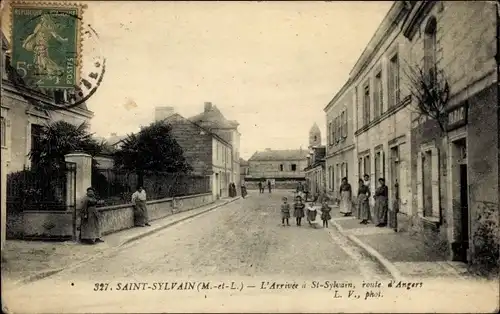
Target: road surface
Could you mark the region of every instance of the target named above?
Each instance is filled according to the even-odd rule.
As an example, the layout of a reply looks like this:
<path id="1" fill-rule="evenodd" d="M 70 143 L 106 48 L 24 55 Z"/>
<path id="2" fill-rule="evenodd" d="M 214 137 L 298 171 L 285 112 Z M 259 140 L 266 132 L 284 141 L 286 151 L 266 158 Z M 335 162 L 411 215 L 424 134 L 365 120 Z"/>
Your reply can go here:
<path id="1" fill-rule="evenodd" d="M 387 282 L 391 279 L 381 266 L 343 236 L 332 226 L 328 229 L 322 228 L 320 223 L 316 229 L 305 223 L 298 228 L 293 218 L 289 227 L 281 226 L 279 205 L 284 195 L 292 196 L 291 192 L 281 191 L 264 194 L 252 193 L 248 198 L 234 202 L 210 212 L 170 227 L 77 268 L 69 270 L 11 291 L 4 291 L 5 301 L 10 310 L 26 312 L 40 311 L 47 312 L 152 312 L 244 311 L 288 311 L 311 312 L 366 311 L 369 302 L 383 302 L 377 282 Z M 362 287 L 363 282 L 372 285 Z"/>

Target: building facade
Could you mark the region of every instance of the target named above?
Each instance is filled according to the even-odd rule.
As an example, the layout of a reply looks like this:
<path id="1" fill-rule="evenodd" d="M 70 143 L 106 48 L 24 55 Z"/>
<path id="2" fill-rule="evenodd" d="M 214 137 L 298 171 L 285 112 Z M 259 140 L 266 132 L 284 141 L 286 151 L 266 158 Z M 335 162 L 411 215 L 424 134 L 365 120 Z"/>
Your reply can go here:
<path id="1" fill-rule="evenodd" d="M 232 148 L 230 157 L 232 166 L 231 167 L 232 171 L 228 181 L 235 184 L 238 192 L 241 181 L 240 174 L 240 139 L 241 135 L 238 130 L 239 122 L 232 120 L 227 120 L 216 106 L 210 102 L 204 102 L 204 112 L 188 119 L 192 121 L 213 133 L 217 135 L 230 144 Z"/>
<path id="2" fill-rule="evenodd" d="M 2 58 L 1 69 L 2 73 L 1 94 L 1 159 L 2 169 L 1 173 L 2 187 L 2 246 L 4 242 L 6 229 L 15 230 L 22 227 L 22 222 L 12 215 L 8 218 L 7 207 L 7 198 L 9 198 L 8 177 L 10 173 L 21 171 L 25 168 L 30 168 L 32 163 L 29 157 L 29 153 L 36 143 L 45 125 L 62 120 L 75 125 L 80 125 L 84 122 L 88 124 L 94 113 L 89 110 L 84 103 L 70 109 L 50 110 L 44 109 L 57 107 L 56 96 L 66 97 L 65 93 L 56 95 L 49 90 L 34 89 L 25 85 L 10 63 L 10 57 L 8 53 L 9 44 L 2 30 Z"/>
<path id="3" fill-rule="evenodd" d="M 233 172 L 231 155 L 232 151 L 231 145 L 224 139 L 179 114 L 174 113 L 163 120 L 172 127 L 171 134 L 182 148 L 184 156 L 193 169 L 193 174 L 204 176 L 211 176 L 211 187 L 214 198 L 227 197 L 230 180 Z"/>
<path id="4" fill-rule="evenodd" d="M 407 86 L 404 82 L 405 64 L 403 60 L 407 60 L 408 48 L 401 30 L 402 18 L 409 10 L 405 2 L 394 2 L 394 3 L 350 73 L 349 86 L 353 94 L 354 110 L 354 125 L 355 159 L 357 163 L 353 170 L 355 174 L 354 178 L 356 182 L 366 174 L 370 176 L 370 188 L 372 192 L 376 189 L 379 178 L 384 178 L 389 190 L 389 226 L 395 228 L 396 215 L 397 211 L 407 216 L 411 211 L 412 192 L 410 179 L 412 175 L 410 163 L 412 153 L 410 148 L 411 138 L 411 111 L 409 107 L 411 99 Z M 374 206 L 374 198 L 370 198 L 371 205 Z"/>
<path id="5" fill-rule="evenodd" d="M 307 159 L 308 151 L 300 149 L 298 150 L 272 150 L 268 148 L 264 151 L 256 151 L 248 161 L 249 165 L 249 173 L 246 177 L 246 183 L 248 187 L 252 189 L 257 188 L 258 182 L 261 182 L 267 186 L 268 180 L 275 188 L 282 189 L 295 189 L 299 182 L 305 182 L 305 172 L 304 170 L 307 166 Z"/>
<path id="6" fill-rule="evenodd" d="M 239 161 L 240 167 L 240 182 L 245 182 L 245 178 L 249 173 L 249 166 L 248 161 L 247 161 L 242 158 L 241 157 Z"/>
<path id="7" fill-rule="evenodd" d="M 355 155 L 354 127 L 356 126 L 355 121 L 355 96 L 353 92 L 354 89 L 349 80 L 334 97 L 324 109 L 326 116 L 327 129 L 326 156 L 326 181 L 327 193 L 334 198 L 339 198 L 341 179 L 347 177 L 348 181 L 353 187 L 357 187 L 356 178 L 357 180 L 355 169 L 357 166 Z"/>
<path id="8" fill-rule="evenodd" d="M 424 70 L 425 79 L 438 88 L 448 82 L 449 92 L 441 128 L 435 119 L 413 117 L 411 148 L 414 152 L 411 166 L 413 175 L 411 182 L 414 195 L 412 202 L 411 226 L 425 242 L 448 252 L 450 259 L 467 262 L 474 262 L 476 258 L 477 243 L 476 232 L 481 223 L 480 218 L 488 209 L 498 213 L 499 195 L 499 148 L 498 81 L 498 40 L 497 36 L 498 18 L 498 3 L 484 1 L 468 2 L 424 2 L 418 1 L 405 16 L 403 30 L 412 53 L 409 57 L 409 63 Z"/>
<path id="9" fill-rule="evenodd" d="M 307 157 L 307 166 L 304 170 L 306 179 L 307 186 L 311 195 L 322 194 L 325 190 L 326 185 L 325 172 L 325 161 L 326 147 L 323 145 L 321 145 L 321 132 L 317 124 L 315 122 L 309 132 L 309 153 Z"/>

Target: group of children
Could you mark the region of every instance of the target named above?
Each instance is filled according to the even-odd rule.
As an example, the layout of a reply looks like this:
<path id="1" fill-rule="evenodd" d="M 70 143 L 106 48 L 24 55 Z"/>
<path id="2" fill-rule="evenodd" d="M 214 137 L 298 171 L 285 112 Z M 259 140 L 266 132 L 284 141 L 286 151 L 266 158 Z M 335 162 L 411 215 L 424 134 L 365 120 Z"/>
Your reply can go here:
<path id="1" fill-rule="evenodd" d="M 294 216 L 296 219 L 296 225 L 301 227 L 301 222 L 305 215 L 305 208 L 306 206 L 303 201 L 301 196 L 297 195 L 295 198 L 294 209 Z M 331 208 L 328 204 L 328 199 L 324 198 L 321 203 L 321 219 L 323 222 L 323 227 L 328 228 L 328 222 L 331 218 L 330 211 L 331 213 Z M 290 227 L 289 221 L 290 215 L 290 211 L 291 207 L 288 201 L 287 197 L 283 197 L 283 203 L 281 206 L 282 221 L 282 225 L 285 226 L 285 224 Z M 307 209 L 307 218 L 309 223 L 315 221 L 316 216 L 315 201 L 313 201 Z"/>

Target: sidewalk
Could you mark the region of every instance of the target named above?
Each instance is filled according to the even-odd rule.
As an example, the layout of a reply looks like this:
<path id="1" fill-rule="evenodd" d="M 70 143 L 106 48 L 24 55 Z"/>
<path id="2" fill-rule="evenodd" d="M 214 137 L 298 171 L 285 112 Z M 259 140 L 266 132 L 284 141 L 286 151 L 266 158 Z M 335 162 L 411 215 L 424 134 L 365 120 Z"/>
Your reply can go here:
<path id="1" fill-rule="evenodd" d="M 359 220 L 354 217 L 332 218 L 332 224 L 341 232 L 379 261 L 391 274 L 395 279 L 412 278 L 434 278 L 438 277 L 443 278 L 464 279 L 471 276 L 467 270 L 467 265 L 463 263 L 449 261 L 444 254 L 426 245 L 422 242 L 412 237 L 406 232 L 396 232 L 392 229 L 386 227 L 382 228 L 376 227 L 372 224 L 363 225 L 359 224 Z"/>
<path id="2" fill-rule="evenodd" d="M 5 260 L 2 264 L 1 270 L 3 279 L 20 284 L 31 282 L 50 276 L 68 268 L 73 268 L 118 249 L 123 246 L 134 241 L 164 229 L 180 222 L 207 212 L 242 198 L 240 196 L 235 198 L 225 198 L 210 204 L 155 220 L 151 222 L 152 226 L 143 228 L 134 228 L 128 229 L 107 235 L 103 237 L 104 242 L 96 245 L 87 245 L 70 241 L 62 242 L 25 241 L 21 240 L 8 240 L 5 245 L 4 253 Z"/>

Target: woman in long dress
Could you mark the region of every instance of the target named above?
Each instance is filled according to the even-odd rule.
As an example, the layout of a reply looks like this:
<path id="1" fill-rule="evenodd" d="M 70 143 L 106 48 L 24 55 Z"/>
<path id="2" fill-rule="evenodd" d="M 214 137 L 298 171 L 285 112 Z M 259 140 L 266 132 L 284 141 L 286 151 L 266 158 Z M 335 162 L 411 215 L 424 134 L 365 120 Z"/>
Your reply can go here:
<path id="1" fill-rule="evenodd" d="M 346 177 L 342 179 L 342 183 L 340 189 L 341 201 L 340 208 L 340 212 L 346 216 L 351 216 L 352 214 L 352 190 L 351 186 L 348 182 L 347 178 Z"/>
<path id="2" fill-rule="evenodd" d="M 385 179 L 381 177 L 378 181 L 380 186 L 376 189 L 374 197 L 375 199 L 375 210 L 374 208 L 376 223 L 376 227 L 383 227 L 387 225 L 388 200 L 388 188 L 385 184 Z"/>
<path id="3" fill-rule="evenodd" d="M 81 241 L 86 243 L 93 244 L 100 242 L 104 242 L 99 238 L 101 238 L 99 212 L 96 207 L 100 203 L 95 196 L 95 192 L 93 188 L 89 187 L 87 190 L 87 193 L 84 197 L 82 201 L 81 215 L 80 236 Z"/>
<path id="4" fill-rule="evenodd" d="M 363 183 L 365 182 L 361 179 L 359 180 L 358 197 L 358 201 L 357 201 L 359 209 L 358 210 L 360 214 L 359 218 L 361 219 L 361 224 L 367 224 L 370 218 L 370 212 L 369 201 L 370 191 L 368 186 Z"/>

